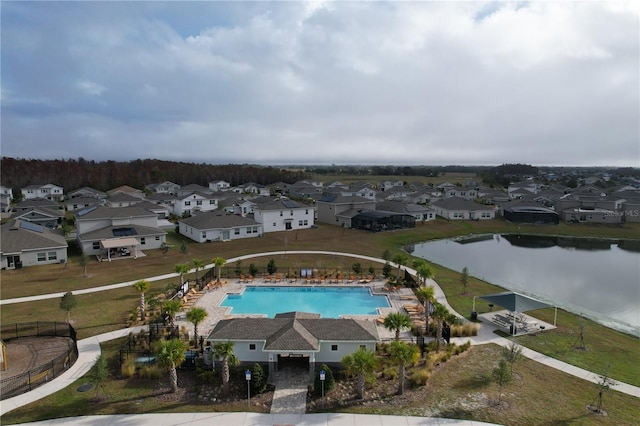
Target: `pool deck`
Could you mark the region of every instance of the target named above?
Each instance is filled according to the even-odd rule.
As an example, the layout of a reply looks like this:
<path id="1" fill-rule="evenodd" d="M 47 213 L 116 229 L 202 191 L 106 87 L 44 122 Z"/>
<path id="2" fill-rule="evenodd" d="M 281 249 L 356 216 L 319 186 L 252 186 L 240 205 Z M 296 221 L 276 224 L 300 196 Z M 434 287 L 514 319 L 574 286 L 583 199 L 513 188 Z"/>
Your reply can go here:
<path id="1" fill-rule="evenodd" d="M 343 318 L 351 318 L 372 321 L 385 317 L 388 313 L 398 311 L 403 312 L 405 304 L 415 304 L 419 302 L 410 288 L 400 288 L 396 290 L 387 290 L 385 280 L 373 280 L 369 282 L 354 281 L 350 283 L 346 282 L 341 283 L 309 284 L 299 280 L 295 282 L 283 281 L 277 283 L 271 282 L 264 282 L 258 279 L 248 283 L 237 279 L 224 281 L 222 285 L 207 291 L 199 297 L 194 306 L 205 309 L 209 315 L 198 325 L 199 334 L 207 337 L 221 319 L 247 317 L 265 317 L 264 315 L 254 314 L 241 314 L 235 315 L 231 314 L 231 307 L 220 306 L 227 294 L 241 294 L 247 286 L 256 286 L 283 287 L 312 285 L 316 287 L 368 287 L 372 289 L 372 293 L 378 295 L 386 295 L 392 307 L 379 308 L 379 315 L 344 315 Z M 382 341 L 391 340 L 395 337 L 395 333 L 384 328 L 380 323 L 376 322 L 378 333 Z M 176 325 L 187 330 L 191 334 L 193 334 L 193 324 L 188 322 L 184 314 L 176 317 Z M 412 339 L 410 331 L 401 332 L 401 338 Z"/>

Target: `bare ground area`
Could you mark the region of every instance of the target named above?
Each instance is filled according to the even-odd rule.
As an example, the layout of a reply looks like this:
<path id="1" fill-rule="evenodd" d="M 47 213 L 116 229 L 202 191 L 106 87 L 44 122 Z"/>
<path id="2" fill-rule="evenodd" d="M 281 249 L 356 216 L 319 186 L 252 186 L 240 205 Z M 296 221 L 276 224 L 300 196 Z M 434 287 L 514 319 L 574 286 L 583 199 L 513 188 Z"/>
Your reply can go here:
<path id="1" fill-rule="evenodd" d="M 25 337 L 8 340 L 4 342 L 6 346 L 7 368 L 5 371 L 0 371 L 0 378 L 4 378 L 11 377 L 26 372 L 31 369 L 45 364 L 68 352 L 73 345 L 73 340 L 65 337 Z"/>

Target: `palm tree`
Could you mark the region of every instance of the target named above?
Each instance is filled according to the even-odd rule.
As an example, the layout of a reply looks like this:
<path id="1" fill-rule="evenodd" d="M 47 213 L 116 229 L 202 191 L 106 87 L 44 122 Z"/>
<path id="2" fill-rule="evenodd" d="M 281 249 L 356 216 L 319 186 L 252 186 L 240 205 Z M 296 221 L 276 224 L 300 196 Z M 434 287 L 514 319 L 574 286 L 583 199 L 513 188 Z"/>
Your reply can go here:
<path id="1" fill-rule="evenodd" d="M 411 318 L 407 315 L 400 312 L 391 312 L 384 318 L 384 322 L 383 324 L 385 328 L 391 331 L 395 331 L 395 340 L 398 341 L 400 336 L 400 331 L 403 329 L 407 329 L 411 327 Z"/>
<path id="2" fill-rule="evenodd" d="M 404 342 L 395 341 L 391 343 L 389 350 L 389 354 L 393 362 L 397 364 L 399 369 L 398 372 L 399 381 L 397 394 L 402 395 L 404 390 L 405 376 L 405 372 L 407 363 L 416 363 L 420 357 L 420 352 L 417 346 L 411 345 Z"/>
<path id="3" fill-rule="evenodd" d="M 175 317 L 178 312 L 182 309 L 183 305 L 181 299 L 171 299 L 164 302 L 162 307 L 165 312 L 169 315 L 170 319 L 170 324 L 172 332 L 175 328 Z"/>
<path id="4" fill-rule="evenodd" d="M 429 279 L 433 278 L 434 275 L 433 272 L 429 266 L 425 264 L 420 264 L 416 270 L 419 280 L 419 281 L 422 285 L 426 285 L 426 280 Z"/>
<path id="5" fill-rule="evenodd" d="M 186 316 L 187 320 L 193 324 L 194 328 L 194 337 L 196 344 L 196 348 L 198 344 L 198 324 L 202 322 L 208 315 L 207 311 L 204 309 L 199 307 L 195 307 L 187 312 Z"/>
<path id="6" fill-rule="evenodd" d="M 193 259 L 192 262 L 193 266 L 195 269 L 195 277 L 196 285 L 199 285 L 199 281 L 198 272 L 205 267 L 205 263 L 203 260 L 199 259 Z"/>
<path id="7" fill-rule="evenodd" d="M 429 319 L 431 306 L 435 300 L 435 288 L 432 286 L 427 286 L 425 287 L 420 287 L 415 293 L 421 303 L 423 304 L 425 317 L 425 333 L 429 335 Z"/>
<path id="8" fill-rule="evenodd" d="M 239 364 L 239 360 L 233 351 L 233 342 L 227 341 L 229 342 L 222 342 L 215 344 L 214 349 L 214 355 L 222 360 L 222 371 L 223 393 L 228 394 L 230 390 L 229 379 L 230 381 L 230 366 Z"/>
<path id="9" fill-rule="evenodd" d="M 433 313 L 431 315 L 436 321 L 437 325 L 436 348 L 437 353 L 440 348 L 440 342 L 442 339 L 442 334 L 443 324 L 446 319 L 450 314 L 446 306 L 436 302 L 434 305 Z"/>
<path id="10" fill-rule="evenodd" d="M 184 362 L 185 358 L 185 346 L 183 342 L 178 339 L 164 340 L 164 339 L 160 341 L 156 354 L 159 363 L 168 369 L 172 392 L 176 392 L 178 388 L 177 379 L 177 373 L 176 368 Z"/>
<path id="11" fill-rule="evenodd" d="M 400 277 L 401 267 L 406 265 L 408 261 L 408 257 L 404 254 L 398 254 L 393 258 L 393 262 L 397 264 L 397 282 L 399 283 L 400 281 Z"/>
<path id="12" fill-rule="evenodd" d="M 221 257 L 216 257 L 211 260 L 214 264 L 216 271 L 217 281 L 219 282 L 220 281 L 221 271 L 222 267 L 226 264 L 226 259 L 225 259 Z"/>
<path id="13" fill-rule="evenodd" d="M 355 376 L 357 383 L 357 393 L 360 400 L 364 397 L 364 389 L 366 376 L 371 374 L 375 368 L 377 363 L 377 360 L 374 352 L 361 347 L 355 352 L 346 356 L 341 360 L 346 372 L 350 376 Z"/>
<path id="14" fill-rule="evenodd" d="M 180 282 L 181 286 L 184 284 L 183 277 L 183 275 L 189 271 L 189 265 L 186 263 L 179 263 L 181 264 L 176 264 L 174 267 L 174 272 L 179 274 L 180 278 Z"/>
<path id="15" fill-rule="evenodd" d="M 142 322 L 145 318 L 145 294 L 150 288 L 150 283 L 143 279 L 138 281 L 133 284 L 133 287 L 140 293 L 139 306 L 140 316 Z"/>

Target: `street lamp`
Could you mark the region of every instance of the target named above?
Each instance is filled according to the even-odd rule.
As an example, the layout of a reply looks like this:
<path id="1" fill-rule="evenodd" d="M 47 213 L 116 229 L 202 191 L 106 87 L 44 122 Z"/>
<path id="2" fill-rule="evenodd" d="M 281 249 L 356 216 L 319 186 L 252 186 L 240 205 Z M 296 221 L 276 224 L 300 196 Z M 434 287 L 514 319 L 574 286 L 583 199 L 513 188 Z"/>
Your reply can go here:
<path id="1" fill-rule="evenodd" d="M 246 370 L 245 375 L 247 383 L 248 399 L 248 404 L 249 410 L 251 406 L 250 399 L 250 386 L 251 376 L 251 372 L 250 370 Z"/>
<path id="2" fill-rule="evenodd" d="M 322 370 L 319 372 L 320 382 L 321 380 L 322 394 L 322 404 L 323 410 L 325 405 L 324 388 L 324 384 L 326 376 L 326 374 L 324 370 Z"/>

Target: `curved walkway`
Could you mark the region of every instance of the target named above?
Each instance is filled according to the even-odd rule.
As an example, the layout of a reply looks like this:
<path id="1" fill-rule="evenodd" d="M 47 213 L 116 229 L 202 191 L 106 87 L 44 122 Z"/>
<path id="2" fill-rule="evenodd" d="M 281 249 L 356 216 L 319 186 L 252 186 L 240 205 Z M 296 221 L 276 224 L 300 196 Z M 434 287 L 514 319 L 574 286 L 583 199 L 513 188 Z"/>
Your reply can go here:
<path id="1" fill-rule="evenodd" d="M 131 332 L 137 333 L 147 326 L 123 329 L 94 336 L 78 341 L 78 359 L 71 368 L 54 380 L 27 393 L 1 401 L 0 406 L 0 416 L 10 411 L 54 393 L 70 385 L 88 372 L 101 352 L 99 343 L 128 335 Z M 424 418 L 414 418 L 399 416 L 377 416 L 333 414 L 310 415 L 302 414 L 294 424 L 328 424 L 328 416 L 335 416 L 336 421 L 342 417 L 341 423 L 355 425 L 368 425 L 372 424 L 389 425 L 439 424 L 438 419 Z M 170 414 L 136 416 L 134 423 L 131 416 L 105 416 L 113 419 L 100 424 L 118 424 L 129 419 L 134 424 L 147 424 L 143 419 L 148 416 L 148 424 L 177 424 L 196 424 L 227 415 L 242 416 L 237 418 L 238 424 L 255 424 L 257 413 L 201 413 L 199 414 L 182 414 L 172 420 L 165 420 Z M 542 364 L 596 384 L 599 378 L 595 373 L 582 369 L 523 347 L 523 355 Z M 385 264 L 385 260 L 368 256 L 331 251 L 310 251 L 280 251 L 251 254 L 228 259 L 227 263 L 259 257 L 292 254 L 318 254 L 351 257 Z M 462 343 L 468 339 L 474 345 L 493 343 L 503 346 L 511 344 L 510 340 L 499 336 L 494 333 L 495 328 L 483 323 L 480 327 L 478 335 L 471 338 L 455 338 L 451 341 Z M 2 300 L 0 304 L 18 303 L 62 297 L 63 293 L 50 294 Z M 640 388 L 616 380 L 612 389 L 640 398 Z M 117 284 L 74 291 L 74 294 L 83 294 L 130 286 L 136 281 L 130 281 Z M 437 301 L 447 306 L 451 312 L 455 312 L 448 303 L 442 290 L 435 281 L 431 280 L 429 284 L 434 286 Z M 94 424 L 91 416 L 73 419 L 69 424 L 77 425 Z M 173 273 L 145 279 L 153 281 L 180 276 Z M 264 417 L 266 424 L 279 424 L 279 420 L 272 417 Z M 477 422 L 453 422 L 446 420 L 446 424 L 482 424 Z M 416 271 L 407 267 L 401 267 L 414 275 Z M 38 424 L 55 424 L 57 421 L 52 420 Z M 263 415 L 264 416 L 285 416 L 279 414 Z M 204 268 L 211 268 L 214 264 L 209 264 Z M 395 419 L 385 422 L 384 418 Z M 361 416 L 367 420 L 360 421 Z"/>

